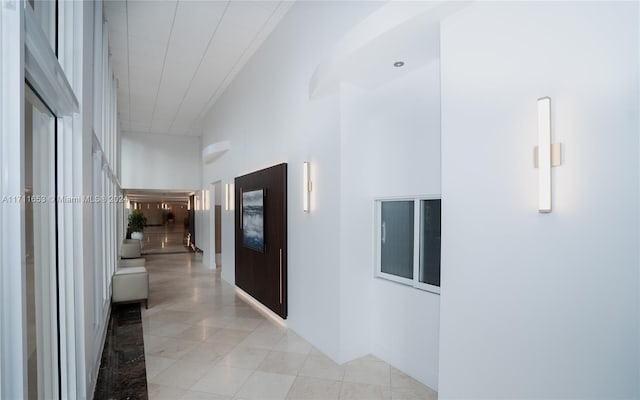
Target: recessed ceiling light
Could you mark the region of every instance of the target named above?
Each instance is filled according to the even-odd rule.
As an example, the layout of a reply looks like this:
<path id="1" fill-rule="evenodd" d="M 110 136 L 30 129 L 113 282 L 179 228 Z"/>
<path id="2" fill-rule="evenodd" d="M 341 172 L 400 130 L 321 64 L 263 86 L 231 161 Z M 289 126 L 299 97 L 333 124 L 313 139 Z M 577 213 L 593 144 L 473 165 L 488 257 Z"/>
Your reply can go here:
<path id="1" fill-rule="evenodd" d="M 405 63 L 402 61 L 397 61 L 393 64 L 395 68 L 396 67 L 400 67 L 404 66 Z"/>

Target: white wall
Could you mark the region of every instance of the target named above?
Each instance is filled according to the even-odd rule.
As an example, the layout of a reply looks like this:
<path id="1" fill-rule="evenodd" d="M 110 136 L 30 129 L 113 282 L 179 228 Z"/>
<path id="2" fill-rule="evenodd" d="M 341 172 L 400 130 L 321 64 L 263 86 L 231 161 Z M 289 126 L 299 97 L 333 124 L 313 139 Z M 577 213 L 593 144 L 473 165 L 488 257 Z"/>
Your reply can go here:
<path id="1" fill-rule="evenodd" d="M 231 150 L 213 163 L 204 167 L 202 187 L 218 180 L 228 184 L 235 177 L 282 162 L 288 162 L 288 223 L 289 247 L 288 262 L 289 326 L 334 359 L 340 359 L 339 327 L 340 291 L 339 191 L 340 187 L 340 106 L 337 92 L 310 101 L 308 93 L 310 79 L 316 67 L 346 30 L 380 5 L 373 3 L 338 3 L 302 2 L 296 3 L 218 101 L 204 123 L 203 146 L 223 140 L 231 140 Z M 233 212 L 222 212 L 222 278 L 234 283 L 234 257 Z M 311 161 L 314 189 L 310 214 L 302 211 L 302 162 Z"/>
<path id="2" fill-rule="evenodd" d="M 202 159 L 201 150 L 202 152 L 200 137 L 181 135 L 165 135 L 130 133 L 123 133 L 121 144 L 122 163 L 121 176 L 121 184 L 123 188 L 147 189 L 184 190 L 195 189 L 201 187 Z"/>
<path id="3" fill-rule="evenodd" d="M 475 3 L 442 23 L 442 154 L 443 234 L 439 399 L 468 398 L 639 398 L 639 218 L 638 19 L 638 3 L 588 2 L 523 3 L 485 2 Z M 537 212 L 537 176 L 532 157 L 536 143 L 537 97 L 551 96 L 554 142 L 564 143 L 564 165 L 553 169 L 553 213 L 544 215 Z"/>
<path id="4" fill-rule="evenodd" d="M 384 196 L 440 195 L 440 105 L 439 64 L 435 62 L 407 73 L 398 68 L 396 79 L 376 89 L 365 90 L 346 83 L 320 97 L 308 99 L 309 83 L 315 69 L 345 32 L 381 4 L 323 3 L 297 3 L 217 103 L 204 124 L 203 146 L 228 139 L 232 150 L 204 168 L 202 188 L 219 179 L 228 184 L 234 177 L 284 161 L 289 163 L 288 185 L 289 221 L 289 326 L 338 362 L 344 362 L 371 352 L 432 387 L 437 388 L 438 366 L 439 296 L 402 285 L 373 279 L 373 212 L 374 198 Z M 234 283 L 233 212 L 223 212 L 222 275 L 225 280 Z M 302 163 L 310 160 L 313 186 L 310 214 L 302 211 Z"/>
<path id="5" fill-rule="evenodd" d="M 199 191 L 197 195 L 199 207 L 195 212 L 196 224 L 196 233 L 194 242 L 197 248 L 203 251 L 202 263 L 211 268 L 216 268 L 218 263 L 221 263 L 221 260 L 217 260 L 215 252 L 220 253 L 220 249 L 214 249 L 215 204 L 221 204 L 222 192 L 221 184 L 218 182 L 208 184 L 204 184 L 205 192 Z"/>
<path id="6" fill-rule="evenodd" d="M 345 358 L 349 359 L 370 352 L 437 390 L 438 373 L 439 295 L 381 279 L 373 278 L 374 254 L 374 198 L 402 196 L 440 195 L 440 75 L 439 62 L 435 61 L 405 75 L 400 68 L 396 72 L 399 77 L 374 90 L 365 90 L 346 84 L 341 85 L 341 228 L 341 339 Z"/>

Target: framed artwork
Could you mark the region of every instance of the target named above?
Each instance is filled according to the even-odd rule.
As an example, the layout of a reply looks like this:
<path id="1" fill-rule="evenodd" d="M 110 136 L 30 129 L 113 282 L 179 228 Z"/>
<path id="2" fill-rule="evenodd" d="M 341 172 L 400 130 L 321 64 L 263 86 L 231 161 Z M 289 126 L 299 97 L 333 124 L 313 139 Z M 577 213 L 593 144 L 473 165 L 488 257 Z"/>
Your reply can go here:
<path id="1" fill-rule="evenodd" d="M 242 243 L 244 247 L 260 252 L 264 252 L 265 248 L 264 237 L 264 189 L 242 192 Z"/>

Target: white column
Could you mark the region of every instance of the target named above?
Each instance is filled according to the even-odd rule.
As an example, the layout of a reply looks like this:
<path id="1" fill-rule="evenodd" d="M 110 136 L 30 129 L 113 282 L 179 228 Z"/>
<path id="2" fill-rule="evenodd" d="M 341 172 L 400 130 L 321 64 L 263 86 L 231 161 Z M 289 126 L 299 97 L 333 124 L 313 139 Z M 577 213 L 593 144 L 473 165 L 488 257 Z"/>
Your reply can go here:
<path id="1" fill-rule="evenodd" d="M 15 0 L 3 0 L 0 5 L 0 210 L 0 289 L 0 399 L 21 399 L 27 397 L 26 339 L 25 270 L 24 260 L 25 246 L 25 224 L 23 207 L 20 196 L 24 193 L 24 38 L 22 2 Z"/>

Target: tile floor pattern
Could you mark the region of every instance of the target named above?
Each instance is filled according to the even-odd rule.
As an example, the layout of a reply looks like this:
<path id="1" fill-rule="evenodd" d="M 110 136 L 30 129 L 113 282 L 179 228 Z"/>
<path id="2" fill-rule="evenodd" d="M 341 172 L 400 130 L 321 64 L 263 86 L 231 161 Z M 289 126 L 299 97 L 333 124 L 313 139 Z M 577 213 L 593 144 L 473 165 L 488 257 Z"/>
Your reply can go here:
<path id="1" fill-rule="evenodd" d="M 205 268 L 200 261 L 202 256 L 194 254 L 147 255 L 147 266 L 150 276 L 149 310 L 143 310 L 143 324 L 149 399 L 193 399 L 232 400 L 308 399 L 401 400 L 417 399 L 426 400 L 437 399 L 437 393 L 375 357 L 369 356 L 341 365 L 335 363 L 293 332 L 266 318 L 236 295 L 234 288 L 221 280 L 219 267 L 216 271 Z"/>

